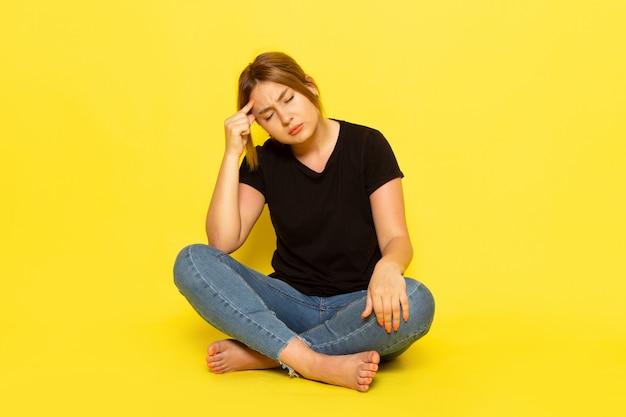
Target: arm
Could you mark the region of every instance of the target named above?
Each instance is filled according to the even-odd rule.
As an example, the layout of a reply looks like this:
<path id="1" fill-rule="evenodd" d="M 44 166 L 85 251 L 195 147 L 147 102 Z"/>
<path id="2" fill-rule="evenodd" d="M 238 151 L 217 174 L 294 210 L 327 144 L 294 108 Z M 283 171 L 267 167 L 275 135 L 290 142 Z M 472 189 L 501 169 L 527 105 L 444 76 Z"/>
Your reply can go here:
<path id="1" fill-rule="evenodd" d="M 226 148 L 209 208 L 206 219 L 206 230 L 209 244 L 227 253 L 233 252 L 242 245 L 260 214 L 265 202 L 263 195 L 253 187 L 239 183 L 239 161 L 249 137 L 250 127 L 254 120 L 254 116 L 248 113 L 254 104 L 251 100 L 246 106 L 225 121 Z"/>
<path id="2" fill-rule="evenodd" d="M 406 292 L 406 282 L 403 275 L 412 258 L 413 251 L 408 232 L 405 215 L 404 202 L 401 179 L 397 178 L 388 182 L 371 194 L 370 199 L 377 236 L 382 253 L 382 257 L 377 264 L 370 280 L 366 308 L 361 316 L 366 317 L 374 312 L 380 325 L 385 327 L 388 333 L 399 328 L 401 315 L 404 321 L 408 321 L 409 313 L 409 307 Z"/>

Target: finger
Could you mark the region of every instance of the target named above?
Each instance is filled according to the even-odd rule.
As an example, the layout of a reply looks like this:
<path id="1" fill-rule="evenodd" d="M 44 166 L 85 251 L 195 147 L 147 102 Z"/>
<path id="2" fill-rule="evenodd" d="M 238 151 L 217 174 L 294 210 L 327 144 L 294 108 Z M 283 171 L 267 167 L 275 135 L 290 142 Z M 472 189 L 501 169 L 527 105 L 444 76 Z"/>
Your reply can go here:
<path id="1" fill-rule="evenodd" d="M 364 310 L 361 315 L 361 318 L 365 318 L 370 316 L 372 312 L 372 301 L 370 296 L 368 295 L 366 298 L 366 305 Z"/>
<path id="2" fill-rule="evenodd" d="M 254 105 L 254 98 L 250 98 L 250 99 L 247 104 L 243 106 L 240 110 L 241 113 L 246 114 L 250 112 Z"/>
<path id="3" fill-rule="evenodd" d="M 384 306 L 382 298 L 376 297 L 378 298 L 373 299 L 373 307 L 378 323 L 381 327 L 385 326 L 385 317 Z"/>
<path id="4" fill-rule="evenodd" d="M 401 304 L 399 300 L 398 301 L 394 301 L 392 307 L 393 323 L 393 327 L 394 331 L 398 331 L 400 324 L 400 316 L 401 316 L 400 312 L 401 308 Z"/>
<path id="5" fill-rule="evenodd" d="M 393 313 L 393 303 L 391 299 L 387 298 L 383 300 L 383 313 L 385 329 L 387 333 L 391 333 L 392 327 L 393 321 L 392 323 Z"/>
<path id="6" fill-rule="evenodd" d="M 235 133 L 243 137 L 249 135 L 250 133 L 250 127 L 251 127 L 250 123 L 247 123 L 247 119 L 246 118 L 246 122 L 240 121 L 240 122 L 235 128 Z"/>
<path id="7" fill-rule="evenodd" d="M 250 119 L 250 115 L 246 115 L 238 113 L 231 118 L 226 121 L 226 128 L 235 135 L 240 136 L 244 136 L 250 133 L 251 124 Z"/>
<path id="8" fill-rule="evenodd" d="M 410 313 L 410 309 L 409 305 L 408 298 L 405 294 L 400 300 L 401 305 L 402 309 L 402 314 L 404 322 L 407 322 L 409 318 Z"/>

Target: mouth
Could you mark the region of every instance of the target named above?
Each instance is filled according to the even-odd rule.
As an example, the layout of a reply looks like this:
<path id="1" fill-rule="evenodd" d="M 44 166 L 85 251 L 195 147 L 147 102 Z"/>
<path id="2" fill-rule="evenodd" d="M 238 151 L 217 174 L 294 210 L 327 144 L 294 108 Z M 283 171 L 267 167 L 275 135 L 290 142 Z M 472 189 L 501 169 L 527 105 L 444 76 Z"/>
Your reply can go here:
<path id="1" fill-rule="evenodd" d="M 301 131 L 303 127 L 303 124 L 301 123 L 295 126 L 290 130 L 289 131 L 289 135 L 295 135 Z"/>

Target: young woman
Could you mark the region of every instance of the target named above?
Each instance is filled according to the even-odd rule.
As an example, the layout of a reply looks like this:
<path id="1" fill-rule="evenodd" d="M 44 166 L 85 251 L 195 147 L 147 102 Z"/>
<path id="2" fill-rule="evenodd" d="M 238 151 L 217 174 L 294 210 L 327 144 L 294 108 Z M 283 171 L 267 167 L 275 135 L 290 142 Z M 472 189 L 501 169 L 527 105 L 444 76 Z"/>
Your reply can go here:
<path id="1" fill-rule="evenodd" d="M 226 146 L 206 220 L 209 245 L 191 245 L 181 251 L 174 266 L 175 284 L 205 321 L 233 338 L 214 342 L 208 348 L 207 365 L 214 373 L 284 366 L 293 375 L 363 391 L 368 390 L 381 362 L 399 355 L 429 330 L 435 310 L 432 295 L 424 285 L 403 275 L 412 257 L 412 248 L 407 229 L 401 180 L 403 176 L 387 140 L 376 130 L 323 116 L 317 85 L 292 58 L 282 53 L 266 53 L 258 56 L 242 73 L 239 80 L 239 110 L 225 121 Z M 277 245 L 272 261 L 273 273 L 267 276 L 244 266 L 228 255 L 244 243 L 266 203 L 277 235 Z M 271 136 L 263 145 L 254 147 L 250 135 L 250 127 L 255 121 Z M 245 150 L 246 156 L 240 165 L 240 159 Z"/>

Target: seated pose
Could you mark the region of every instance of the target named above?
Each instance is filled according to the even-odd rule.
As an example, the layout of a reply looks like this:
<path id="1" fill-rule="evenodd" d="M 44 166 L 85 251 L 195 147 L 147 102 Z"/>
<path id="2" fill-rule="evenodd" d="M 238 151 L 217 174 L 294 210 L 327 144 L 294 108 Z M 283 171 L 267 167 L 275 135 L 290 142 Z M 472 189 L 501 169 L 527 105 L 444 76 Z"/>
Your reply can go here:
<path id="1" fill-rule="evenodd" d="M 177 257 L 174 268 L 175 285 L 200 315 L 210 324 L 232 338 L 213 342 L 208 348 L 207 365 L 213 373 L 282 367 L 292 375 L 362 391 L 368 391 L 381 362 L 398 356 L 429 331 L 434 312 L 434 300 L 429 290 L 421 282 L 402 276 L 413 255 L 406 224 L 401 170 L 385 137 L 378 130 L 323 116 L 317 85 L 290 56 L 273 52 L 260 55 L 240 74 L 237 112 L 225 121 L 225 150 L 206 219 L 208 245 L 196 244 L 184 248 Z M 272 273 L 268 276 L 247 267 L 228 255 L 243 245 L 266 203 L 276 234 L 276 247 L 272 260 Z M 262 146 L 254 146 L 249 132 L 255 121 L 271 136 Z"/>

